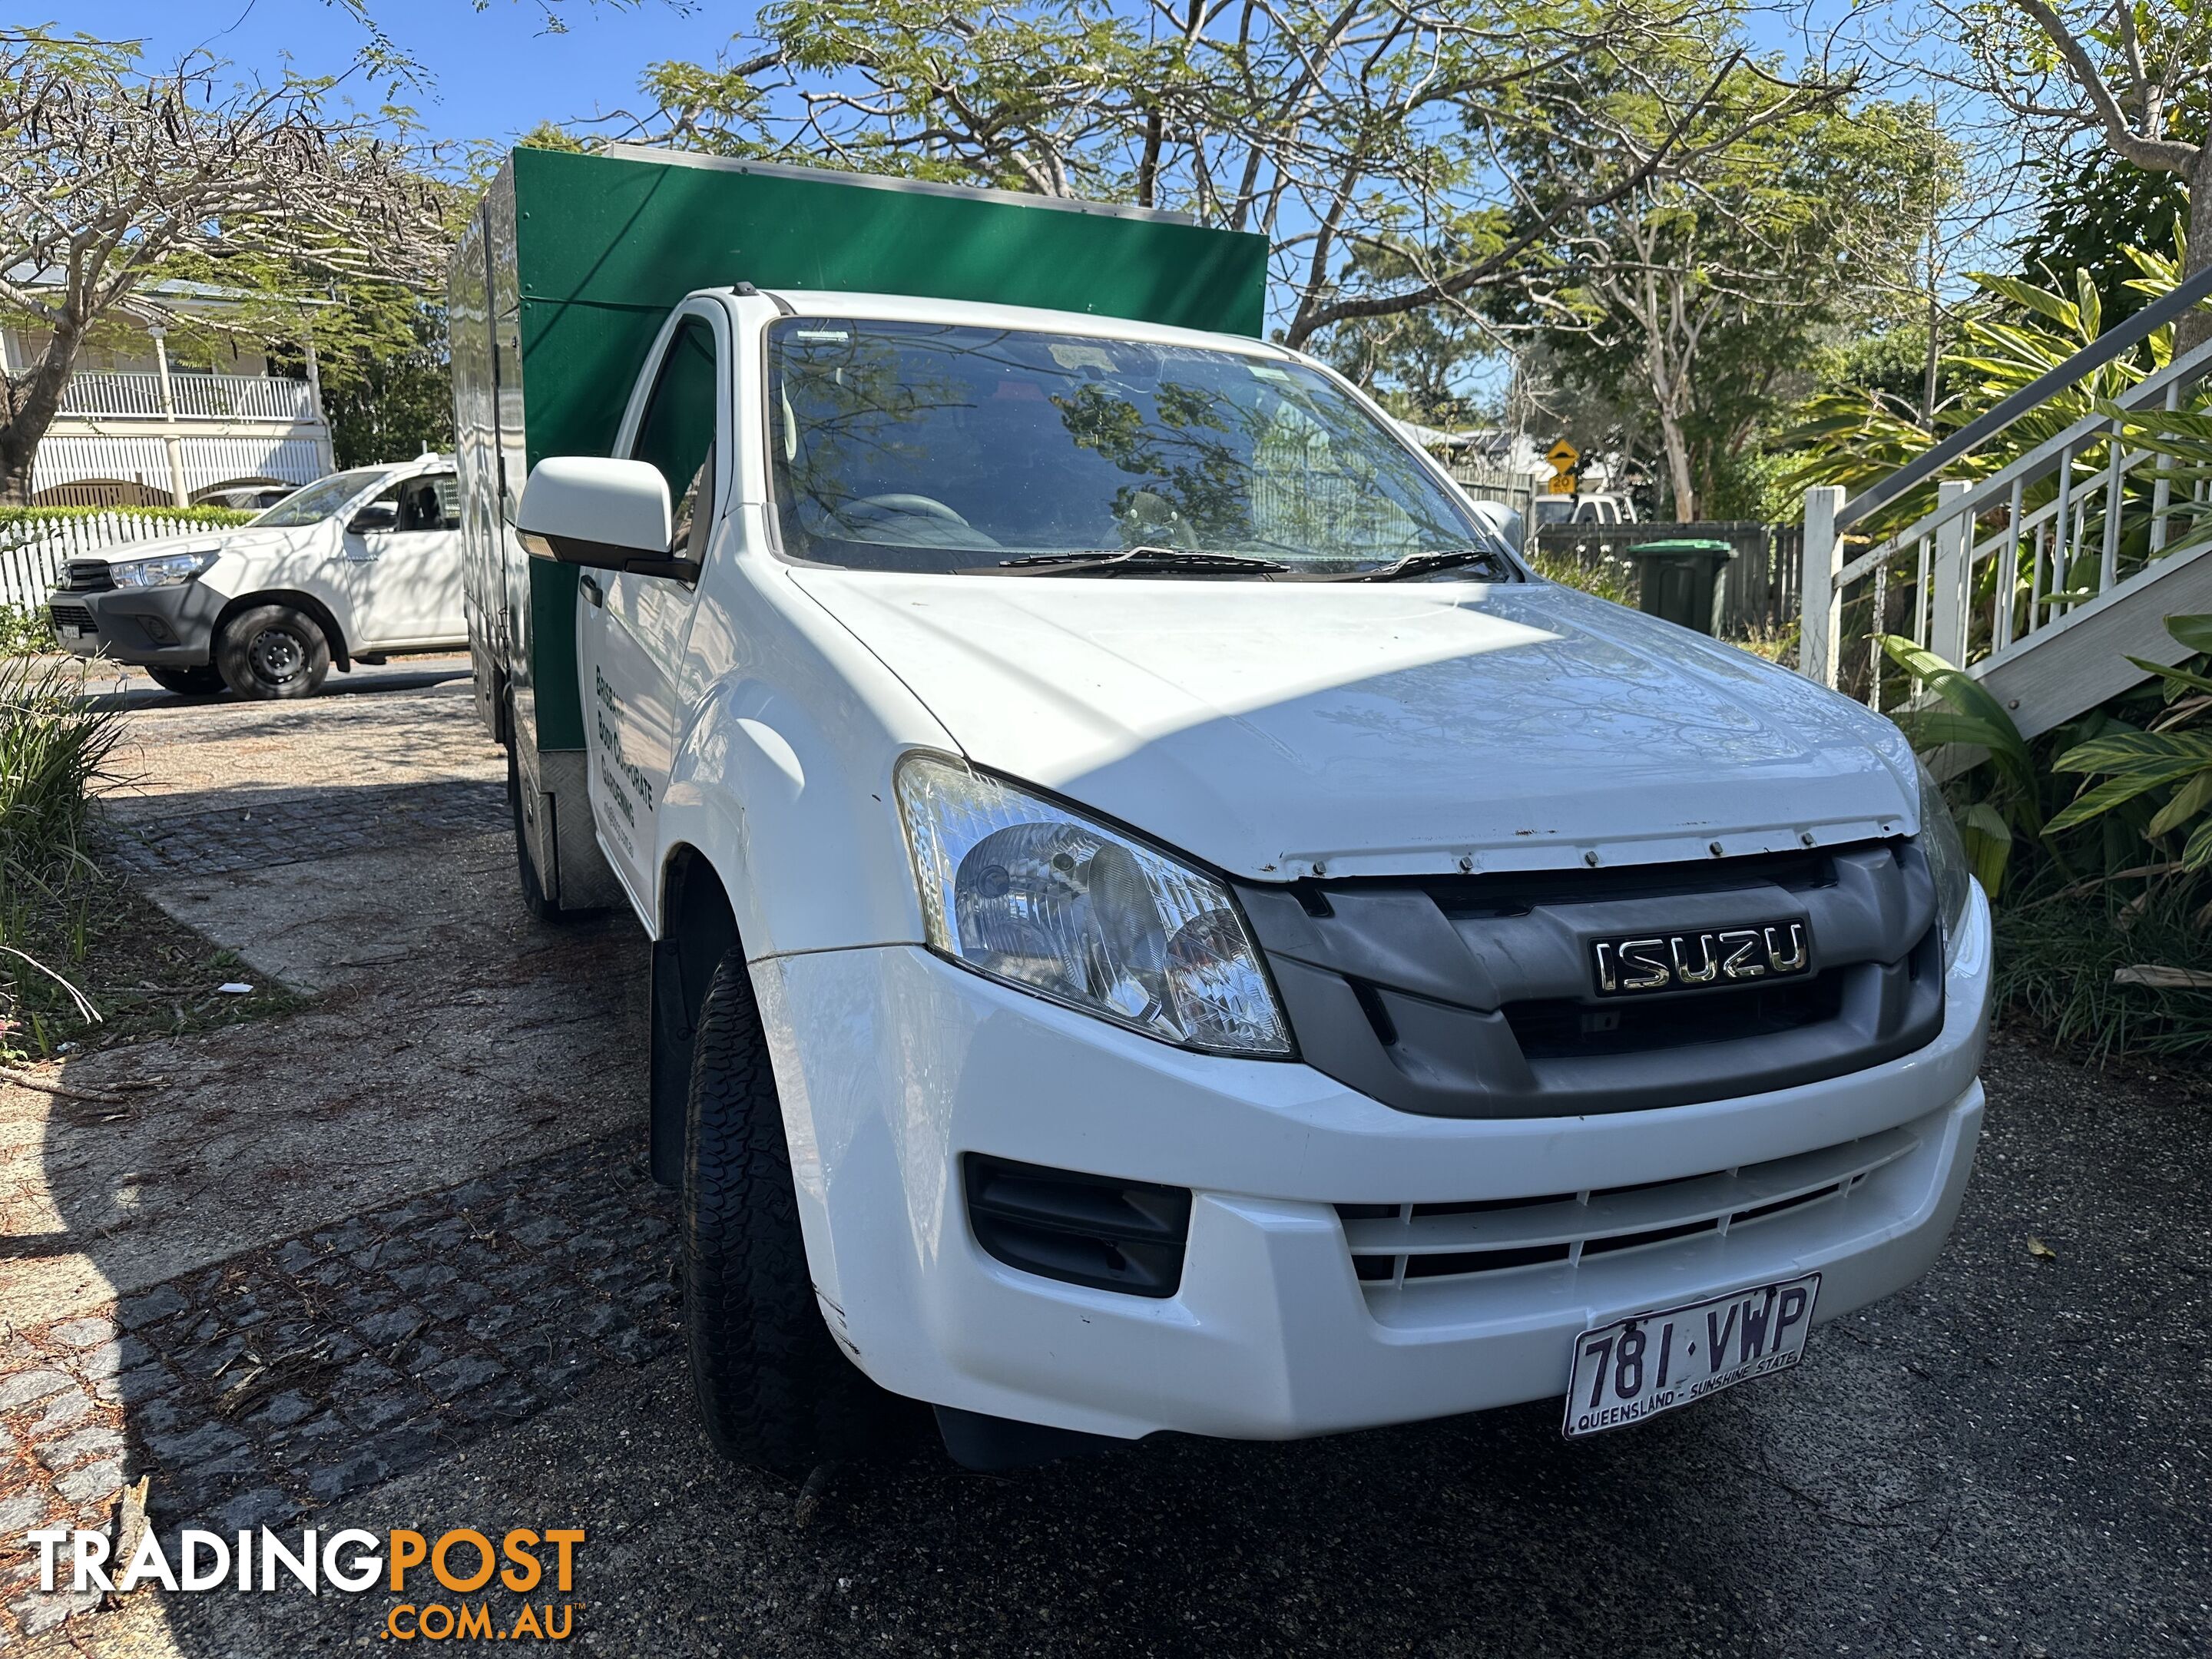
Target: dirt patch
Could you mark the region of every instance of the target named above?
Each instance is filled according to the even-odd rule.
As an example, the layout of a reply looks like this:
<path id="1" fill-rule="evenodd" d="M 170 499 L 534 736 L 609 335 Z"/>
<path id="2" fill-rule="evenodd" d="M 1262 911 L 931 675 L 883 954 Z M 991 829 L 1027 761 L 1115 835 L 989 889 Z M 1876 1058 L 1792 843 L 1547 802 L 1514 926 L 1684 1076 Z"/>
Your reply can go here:
<path id="1" fill-rule="evenodd" d="M 125 879 L 106 870 L 87 872 L 54 895 L 25 893 L 10 938 L 51 974 L 11 956 L 0 958 L 0 1060 L 12 1065 L 221 1027 L 293 1009 L 301 1000 L 283 984 L 240 975 L 240 957 L 179 921 Z M 99 1018 L 88 1019 L 58 975 L 83 994 Z M 250 982 L 249 993 L 225 993 L 222 986 Z"/>

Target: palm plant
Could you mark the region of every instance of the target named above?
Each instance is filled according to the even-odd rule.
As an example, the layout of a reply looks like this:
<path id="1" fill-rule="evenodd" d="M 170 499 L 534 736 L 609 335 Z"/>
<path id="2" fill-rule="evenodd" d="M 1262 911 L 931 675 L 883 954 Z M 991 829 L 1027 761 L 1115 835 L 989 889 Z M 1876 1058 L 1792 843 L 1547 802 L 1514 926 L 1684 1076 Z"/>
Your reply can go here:
<path id="1" fill-rule="evenodd" d="M 2160 789 L 2172 790 L 2142 828 L 2151 841 L 2179 844 L 2172 865 L 2178 872 L 2192 873 L 2212 867 L 2212 677 L 2197 668 L 2170 667 L 2132 657 L 2130 660 L 2162 682 L 2164 708 L 2144 730 L 2113 729 L 2066 750 L 2053 763 L 2055 771 L 2100 778 L 2048 823 L 2045 833 L 2054 835 L 2094 820 Z M 2177 641 L 2195 652 L 2212 654 L 2212 614 L 2168 617 L 2166 629 Z"/>
<path id="2" fill-rule="evenodd" d="M 1985 754 L 1993 775 L 1986 791 L 1957 807 L 1960 832 L 1978 881 L 1993 900 L 2002 891 L 2015 840 L 2033 841 L 2045 830 L 2035 769 L 2029 747 L 2002 702 L 1970 675 L 1905 637 L 1892 635 L 1881 641 L 1886 654 L 1930 694 L 1899 710 L 1895 717 L 1918 753 L 1934 757 L 1947 749 Z"/>

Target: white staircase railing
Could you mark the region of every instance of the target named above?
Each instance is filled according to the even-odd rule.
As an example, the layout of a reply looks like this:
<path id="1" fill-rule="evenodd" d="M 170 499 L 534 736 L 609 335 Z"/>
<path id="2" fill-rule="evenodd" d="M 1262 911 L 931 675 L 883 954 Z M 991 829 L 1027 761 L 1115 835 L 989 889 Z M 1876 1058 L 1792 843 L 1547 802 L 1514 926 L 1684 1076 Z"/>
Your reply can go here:
<path id="1" fill-rule="evenodd" d="M 1846 503 L 1842 489 L 1818 487 L 1806 495 L 1800 672 L 1832 688 L 1842 683 L 1855 648 L 1866 650 L 1863 696 L 1872 708 L 1885 706 L 1881 635 L 1899 633 L 1985 680 L 2056 637 L 2082 629 L 2076 647 L 2122 636 L 2110 626 L 2110 613 L 2154 592 L 2178 601 L 2179 570 L 2212 552 L 2212 465 L 2179 462 L 2160 448 L 2127 441 L 2131 422 L 2139 435 L 2158 416 L 2200 405 L 2212 377 L 2212 342 L 2193 349 L 1981 481 L 1942 480 L 1935 507 L 1847 561 L 1845 529 L 1934 477 L 1975 446 L 2063 395 L 2212 291 L 2212 271 L 2204 272 L 1927 455 Z M 2077 676 L 2078 689 L 2040 685 L 2021 725 L 2026 736 L 2046 729 L 2130 684 L 2090 695 L 2112 678 L 2102 669 Z M 1845 632 L 1846 589 L 1869 584 L 1872 601 L 1867 625 Z M 1893 584 L 1905 586 L 1907 615 L 1894 617 Z"/>

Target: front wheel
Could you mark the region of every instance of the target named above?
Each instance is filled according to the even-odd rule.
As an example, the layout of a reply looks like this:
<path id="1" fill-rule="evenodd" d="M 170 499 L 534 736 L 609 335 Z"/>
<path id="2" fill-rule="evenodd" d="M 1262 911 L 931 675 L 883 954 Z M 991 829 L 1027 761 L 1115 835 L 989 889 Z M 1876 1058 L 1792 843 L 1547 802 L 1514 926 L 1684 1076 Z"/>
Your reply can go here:
<path id="1" fill-rule="evenodd" d="M 288 700 L 310 696 L 321 685 L 332 665 L 329 641 L 316 621 L 289 605 L 270 604 L 246 609 L 224 624 L 216 641 L 213 662 L 222 681 L 240 697 L 257 700 Z"/>
<path id="2" fill-rule="evenodd" d="M 145 672 L 161 688 L 179 696 L 216 696 L 226 689 L 220 672 L 212 665 L 181 668 L 150 666 Z"/>
<path id="3" fill-rule="evenodd" d="M 749 973 L 740 950 L 726 953 L 711 979 L 696 1027 L 682 1187 L 684 1310 L 693 1389 L 708 1437 L 720 1452 L 738 1462 L 796 1478 L 823 1462 L 889 1451 L 908 1437 L 922 1409 L 879 1388 L 847 1358 L 825 1322 L 811 1280 L 778 1096 Z"/>

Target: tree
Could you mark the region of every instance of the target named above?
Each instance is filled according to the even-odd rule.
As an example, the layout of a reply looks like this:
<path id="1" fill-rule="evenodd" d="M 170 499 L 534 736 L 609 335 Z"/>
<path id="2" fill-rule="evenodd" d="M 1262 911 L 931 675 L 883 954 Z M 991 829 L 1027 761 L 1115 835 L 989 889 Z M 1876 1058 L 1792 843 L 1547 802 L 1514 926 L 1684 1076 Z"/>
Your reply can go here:
<path id="1" fill-rule="evenodd" d="M 2087 271 L 2100 294 L 2102 319 L 2107 327 L 2130 316 L 2148 301 L 2133 285 L 2142 275 L 2125 249 L 2165 250 L 2175 245 L 2177 228 L 2186 237 L 2190 204 L 2188 185 L 2176 174 L 2147 172 L 2100 146 L 2084 154 L 2067 152 L 2042 158 L 2033 169 L 2044 180 L 2042 206 L 2028 232 L 2014 245 L 2020 258 L 2019 276 L 2036 284 L 2070 283 L 2075 271 Z"/>
<path id="2" fill-rule="evenodd" d="M 1632 191 L 1688 159 L 1685 135 L 1704 108 L 1698 88 L 1656 124 L 1618 125 L 1584 96 L 1595 76 L 1632 76 L 1658 43 L 1722 6 L 1723 0 L 1503 0 L 1486 9 L 1414 7 L 1393 0 L 777 0 L 720 64 L 658 64 L 646 83 L 655 108 L 632 124 L 641 136 L 698 149 L 1188 210 L 1209 224 L 1267 234 L 1276 250 L 1282 337 L 1301 346 L 1336 328 L 1462 302 L 1516 274 L 1559 222 Z M 1564 132 L 1613 163 L 1586 189 L 1554 189 L 1533 215 L 1515 180 L 1516 157 L 1540 153 Z M 1776 85 L 1769 113 L 1793 107 L 1797 94 Z"/>
<path id="3" fill-rule="evenodd" d="M 1781 406 L 1811 390 L 1805 368 L 1816 344 L 1889 274 L 1908 264 L 1939 175 L 1942 143 L 1926 106 L 1853 100 L 1848 83 L 1802 82 L 1786 108 L 1774 108 L 1782 79 L 1774 67 L 1747 59 L 1729 27 L 1676 36 L 1667 58 L 1652 57 L 1604 88 L 1599 130 L 1672 131 L 1674 108 L 1700 108 L 1683 139 L 1684 165 L 1576 216 L 1552 262 L 1500 300 L 1504 319 L 1541 333 L 1559 377 L 1594 389 L 1626 384 L 1648 407 L 1666 465 L 1676 520 L 1691 521 L 1723 481 L 1744 474 L 1747 446 Z M 1583 191 L 1612 164 L 1604 154 L 1553 150 L 1550 162 L 1566 175 L 1553 189 Z"/>
<path id="4" fill-rule="evenodd" d="M 1483 418 L 1485 410 L 1470 378 L 1480 365 L 1500 354 L 1499 337 L 1486 319 L 1462 301 L 1447 301 L 1416 310 L 1342 322 L 1310 340 L 1308 346 L 1370 392 L 1399 417 L 1448 429 Z M 1352 257 L 1361 286 L 1405 281 L 1414 274 L 1414 261 L 1394 248 L 1377 245 L 1361 247 Z"/>
<path id="5" fill-rule="evenodd" d="M 426 451 L 450 449 L 453 440 L 453 409 L 444 306 L 386 291 L 365 300 L 341 291 L 338 314 L 367 323 L 351 328 L 337 342 L 318 331 L 321 384 L 337 464 L 341 469 L 411 458 Z"/>
<path id="6" fill-rule="evenodd" d="M 0 37 L 0 307 L 44 337 L 34 362 L 5 377 L 0 415 L 0 501 L 26 500 L 34 452 L 53 418 L 87 334 L 112 319 L 167 325 L 182 320 L 164 298 L 165 285 L 182 280 L 219 286 L 235 302 L 232 319 L 241 331 L 296 333 L 305 327 L 301 306 L 331 280 L 428 292 L 442 281 L 447 194 L 412 171 L 399 147 L 376 134 L 368 118 L 334 112 L 334 82 L 289 77 L 275 87 L 218 85 L 219 63 L 198 54 L 160 74 L 140 74 L 134 47 L 62 40 L 36 31 Z"/>
<path id="7" fill-rule="evenodd" d="M 2045 130 L 2058 144 L 2087 137 L 2132 167 L 2181 179 L 2197 204 L 2212 199 L 2212 140 L 2206 137 L 2208 112 L 2212 112 L 2212 9 L 2199 0 L 2005 0 L 2002 5 L 1943 2 L 1981 86 L 2020 118 Z M 2182 265 L 2185 279 L 2212 266 L 2212 213 L 2197 212 L 2190 228 Z M 2212 311 L 2199 307 L 2177 330 L 2178 351 L 2212 340 Z"/>

